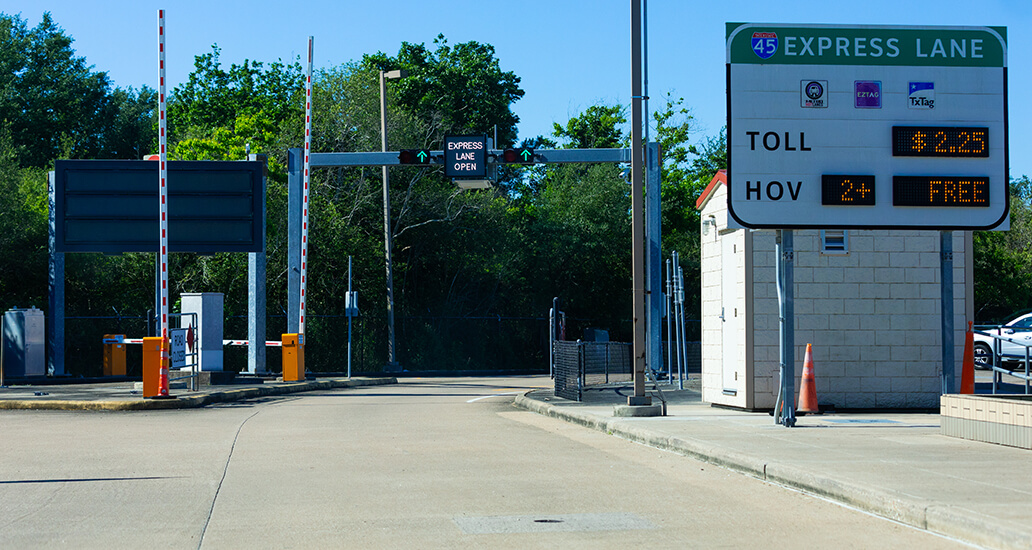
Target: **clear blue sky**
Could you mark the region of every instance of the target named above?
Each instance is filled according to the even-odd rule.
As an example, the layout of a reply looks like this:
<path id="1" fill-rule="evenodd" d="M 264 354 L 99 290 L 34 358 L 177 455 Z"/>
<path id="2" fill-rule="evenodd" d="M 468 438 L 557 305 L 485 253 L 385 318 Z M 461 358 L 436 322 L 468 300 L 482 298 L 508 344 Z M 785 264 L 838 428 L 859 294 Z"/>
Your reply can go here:
<path id="1" fill-rule="evenodd" d="M 34 27 L 46 9 L 75 41 L 73 47 L 98 70 L 107 71 L 116 86 L 157 86 L 156 12 L 159 7 L 167 10 L 168 74 L 172 86 L 185 80 L 193 65 L 193 56 L 208 52 L 215 42 L 222 48 L 222 62 L 289 60 L 305 52 L 308 36 L 315 36 L 315 66 L 327 67 L 361 58 L 362 54 L 380 51 L 395 55 L 402 41 L 429 44 L 441 32 L 453 44 L 471 40 L 494 45 L 502 68 L 520 75 L 525 97 L 515 104 L 521 138 L 550 133 L 553 121 L 562 123 L 597 102 L 628 104 L 630 95 L 629 2 L 613 0 L 495 1 L 472 0 L 364 2 L 352 0 L 283 2 L 219 0 L 195 1 L 109 0 L 95 3 L 78 0 L 3 0 L 0 11 L 20 15 Z M 716 134 L 725 123 L 725 21 L 842 24 L 953 25 L 1008 26 L 1009 51 L 1010 175 L 1032 175 L 1029 93 L 1032 87 L 1032 3 L 1027 0 L 934 1 L 922 0 L 805 1 L 687 0 L 648 0 L 649 90 L 653 107 L 669 92 L 684 98 L 698 122 L 698 139 Z"/>

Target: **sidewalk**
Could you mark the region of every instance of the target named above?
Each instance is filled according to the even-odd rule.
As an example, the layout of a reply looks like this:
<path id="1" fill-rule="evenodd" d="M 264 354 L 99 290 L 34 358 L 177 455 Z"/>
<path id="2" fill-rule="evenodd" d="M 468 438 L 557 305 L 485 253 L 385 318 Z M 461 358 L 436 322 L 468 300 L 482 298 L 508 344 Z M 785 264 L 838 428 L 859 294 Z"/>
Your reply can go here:
<path id="1" fill-rule="evenodd" d="M 841 503 L 923 529 L 982 546 L 1004 549 L 1032 549 L 1032 451 L 941 436 L 938 414 L 917 413 L 801 415 L 794 429 L 775 425 L 773 417 L 765 413 L 752 413 L 716 408 L 701 402 L 699 392 L 688 390 L 672 391 L 660 384 L 668 403 L 668 417 L 614 418 L 613 406 L 626 404 L 626 396 L 633 392 L 629 386 L 612 386 L 584 391 L 584 402 L 574 402 L 553 396 L 552 390 L 537 390 L 518 397 L 515 404 L 531 411 L 578 424 L 650 446 L 667 450 Z"/>
<path id="2" fill-rule="evenodd" d="M 396 378 L 354 378 L 340 379 L 308 380 L 304 382 L 251 383 L 241 384 L 203 386 L 196 392 L 180 389 L 169 390 L 176 399 L 144 399 L 133 382 L 87 384 L 31 385 L 0 387 L 0 409 L 97 410 L 120 411 L 195 408 L 215 403 L 317 390 L 398 383 Z"/>

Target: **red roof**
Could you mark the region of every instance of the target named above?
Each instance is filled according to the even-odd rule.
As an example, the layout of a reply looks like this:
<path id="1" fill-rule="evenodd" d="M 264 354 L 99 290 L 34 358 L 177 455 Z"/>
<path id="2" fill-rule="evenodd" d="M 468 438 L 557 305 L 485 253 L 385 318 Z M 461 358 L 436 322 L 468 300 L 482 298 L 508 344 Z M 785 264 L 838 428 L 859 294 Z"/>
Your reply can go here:
<path id="1" fill-rule="evenodd" d="M 704 190 L 696 202 L 696 208 L 701 209 L 703 204 L 705 203 L 708 197 L 716 188 L 718 183 L 727 184 L 726 170 L 718 170 L 718 171 L 711 181 Z"/>

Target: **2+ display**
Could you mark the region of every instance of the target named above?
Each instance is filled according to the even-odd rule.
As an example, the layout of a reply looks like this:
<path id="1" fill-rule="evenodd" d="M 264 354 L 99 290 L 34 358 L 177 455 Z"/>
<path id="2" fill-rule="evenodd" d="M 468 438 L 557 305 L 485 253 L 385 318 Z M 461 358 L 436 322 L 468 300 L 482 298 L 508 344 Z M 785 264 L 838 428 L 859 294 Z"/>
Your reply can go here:
<path id="1" fill-rule="evenodd" d="M 892 126 L 893 156 L 940 157 L 966 157 L 989 158 L 989 148 L 988 127 L 938 127 L 916 126 Z"/>
<path id="2" fill-rule="evenodd" d="M 875 202 L 875 177 L 871 175 L 822 175 L 822 205 L 845 206 L 873 206 Z"/>

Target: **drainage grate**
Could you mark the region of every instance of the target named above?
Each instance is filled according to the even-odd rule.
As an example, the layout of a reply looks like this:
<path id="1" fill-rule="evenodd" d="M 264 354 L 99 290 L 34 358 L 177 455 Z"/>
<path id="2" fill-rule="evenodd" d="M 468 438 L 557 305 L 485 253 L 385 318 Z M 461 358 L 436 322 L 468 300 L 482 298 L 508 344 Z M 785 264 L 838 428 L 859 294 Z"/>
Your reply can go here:
<path id="1" fill-rule="evenodd" d="M 627 513 L 604 513 L 600 514 L 579 514 L 481 517 L 459 517 L 452 519 L 464 533 L 469 535 L 549 532 L 577 532 L 642 530 L 656 528 L 651 522 L 635 514 Z"/>

